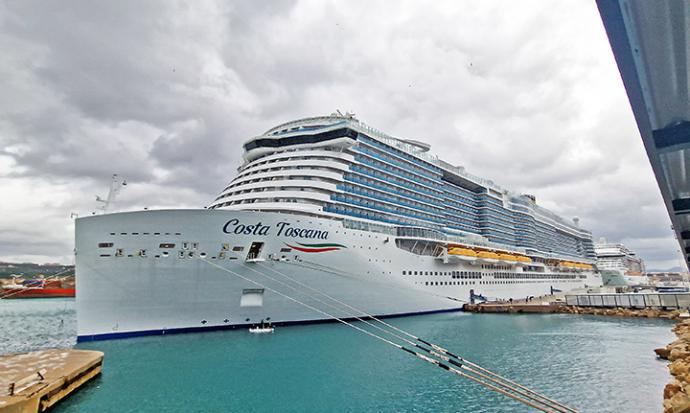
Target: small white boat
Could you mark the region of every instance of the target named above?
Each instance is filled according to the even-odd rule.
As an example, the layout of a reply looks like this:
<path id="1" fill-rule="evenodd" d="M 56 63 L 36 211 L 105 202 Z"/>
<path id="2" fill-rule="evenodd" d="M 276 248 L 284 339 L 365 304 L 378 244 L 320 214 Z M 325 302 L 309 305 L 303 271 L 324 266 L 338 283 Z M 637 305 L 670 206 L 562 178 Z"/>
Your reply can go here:
<path id="1" fill-rule="evenodd" d="M 254 326 L 256 327 L 251 327 L 249 328 L 249 332 L 255 334 L 260 334 L 271 333 L 275 332 L 273 327 L 269 327 L 263 326 L 265 327 L 258 326 Z"/>

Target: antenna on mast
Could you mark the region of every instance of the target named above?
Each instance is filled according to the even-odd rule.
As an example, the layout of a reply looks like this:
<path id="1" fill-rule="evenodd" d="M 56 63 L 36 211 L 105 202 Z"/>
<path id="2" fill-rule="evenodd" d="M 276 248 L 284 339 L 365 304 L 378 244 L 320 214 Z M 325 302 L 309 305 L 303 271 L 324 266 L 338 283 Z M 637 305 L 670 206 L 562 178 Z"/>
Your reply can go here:
<path id="1" fill-rule="evenodd" d="M 113 174 L 108 194 L 106 199 L 101 198 L 100 196 L 96 195 L 96 201 L 103 204 L 97 208 L 102 211 L 103 214 L 107 213 L 108 210 L 112 203 L 114 202 L 122 187 L 127 185 L 126 180 L 120 177 L 116 174 Z"/>
<path id="2" fill-rule="evenodd" d="M 356 120 L 355 115 L 355 113 L 353 112 L 346 111 L 344 115 L 338 108 L 337 110 L 329 115 L 331 116 L 344 118 Z"/>

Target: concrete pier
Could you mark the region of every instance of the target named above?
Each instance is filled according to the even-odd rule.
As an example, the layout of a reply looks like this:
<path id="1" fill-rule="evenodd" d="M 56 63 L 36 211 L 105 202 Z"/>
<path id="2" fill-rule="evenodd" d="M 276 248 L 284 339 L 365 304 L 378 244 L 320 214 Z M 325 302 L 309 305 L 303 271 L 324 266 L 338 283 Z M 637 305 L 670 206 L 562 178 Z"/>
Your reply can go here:
<path id="1" fill-rule="evenodd" d="M 535 313 L 539 314 L 552 313 L 613 316 L 630 317 L 662 318 L 669 319 L 681 319 L 690 317 L 686 309 L 672 306 L 624 307 L 604 307 L 600 305 L 588 306 L 571 305 L 565 302 L 564 297 L 547 295 L 528 300 L 496 301 L 477 304 L 465 304 L 462 309 L 467 312 L 484 313 Z M 653 300 L 648 302 L 655 303 Z"/>
<path id="2" fill-rule="evenodd" d="M 52 349 L 28 353 L 0 356 L 0 413 L 30 413 L 43 412 L 90 380 L 101 372 L 104 354 L 97 351 L 65 349 Z"/>
<path id="3" fill-rule="evenodd" d="M 539 297 L 535 297 L 529 300 L 497 301 L 478 304 L 466 304 L 462 307 L 464 311 L 472 312 L 495 313 L 558 313 L 562 312 L 565 305 L 563 301 L 557 301 L 555 296 L 543 296 Z"/>

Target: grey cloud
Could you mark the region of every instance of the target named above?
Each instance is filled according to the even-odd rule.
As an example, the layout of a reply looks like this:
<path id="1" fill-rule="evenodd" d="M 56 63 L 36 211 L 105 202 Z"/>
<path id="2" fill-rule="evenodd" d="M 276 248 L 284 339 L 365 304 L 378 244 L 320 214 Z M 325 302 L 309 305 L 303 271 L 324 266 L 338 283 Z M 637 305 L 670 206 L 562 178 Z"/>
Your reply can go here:
<path id="1" fill-rule="evenodd" d="M 121 208 L 206 205 L 232 177 L 241 159 L 241 143 L 278 123 L 300 117 L 326 114 L 336 109 L 355 111 L 360 119 L 394 136 L 428 141 L 441 158 L 516 191 L 534 193 L 541 203 L 568 217 L 578 215 L 595 234 L 639 246 L 644 258 L 661 263 L 672 262 L 673 251 L 652 245 L 672 245 L 672 236 L 595 6 L 577 1 L 562 3 L 522 2 L 431 3 L 371 1 L 339 2 L 303 1 L 255 2 L 78 2 L 47 3 L 27 1 L 0 4 L 0 44 L 5 52 L 0 58 L 0 157 L 12 159 L 14 165 L 0 174 L 42 189 L 38 195 L 15 187 L 13 191 L 25 202 L 37 196 L 58 223 L 73 209 L 87 214 L 94 210 L 93 194 L 104 192 L 111 173 L 120 173 L 132 183 L 120 196 Z M 39 250 L 43 256 L 69 257 L 72 232 L 63 225 L 47 245 L 30 246 L 33 233 L 24 230 L 29 214 L 13 210 L 0 223 L 16 244 L 0 252 L 0 257 L 23 256 Z M 68 182 L 75 186 L 70 203 L 50 202 L 50 187 Z"/>

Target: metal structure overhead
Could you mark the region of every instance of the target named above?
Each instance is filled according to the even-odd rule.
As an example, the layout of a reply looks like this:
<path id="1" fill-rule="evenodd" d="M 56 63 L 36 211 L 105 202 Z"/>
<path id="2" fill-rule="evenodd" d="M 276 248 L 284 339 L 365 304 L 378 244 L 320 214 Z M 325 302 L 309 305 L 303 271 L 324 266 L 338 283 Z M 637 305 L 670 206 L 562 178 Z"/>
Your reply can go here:
<path id="1" fill-rule="evenodd" d="M 689 97 L 690 43 L 690 2 L 679 0 L 653 1 L 639 0 L 597 0 L 597 4 L 647 153 L 687 265 L 690 261 L 690 103 Z"/>

